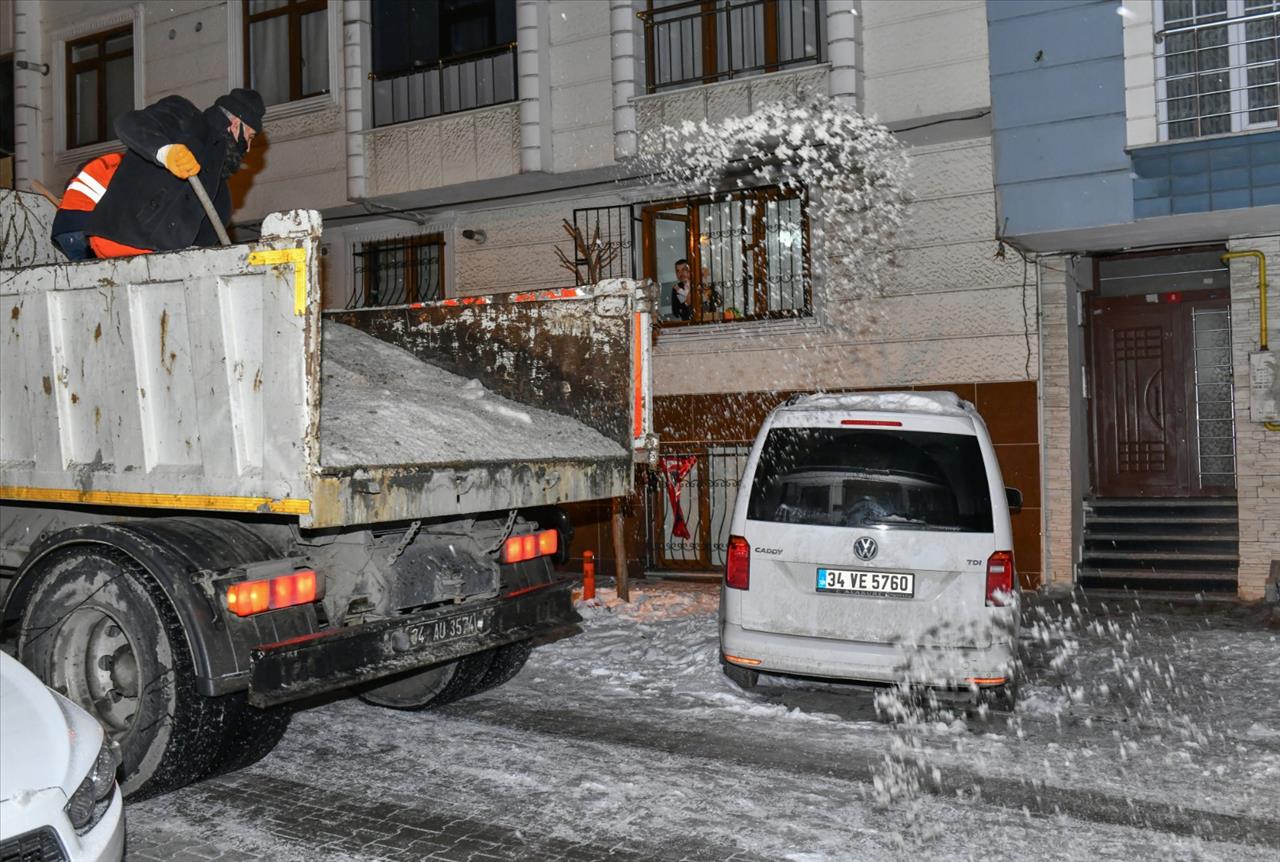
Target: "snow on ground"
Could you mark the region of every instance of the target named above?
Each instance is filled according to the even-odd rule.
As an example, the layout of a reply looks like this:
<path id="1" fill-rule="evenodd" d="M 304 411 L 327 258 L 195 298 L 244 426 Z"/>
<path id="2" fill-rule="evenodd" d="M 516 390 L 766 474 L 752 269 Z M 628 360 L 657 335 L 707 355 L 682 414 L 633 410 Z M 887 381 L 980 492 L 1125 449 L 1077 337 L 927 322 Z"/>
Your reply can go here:
<path id="1" fill-rule="evenodd" d="M 642 581 L 626 604 L 607 588 L 581 607 L 582 634 L 538 647 L 521 675 L 503 687 L 432 713 L 395 712 L 344 699 L 300 713 L 279 749 L 248 773 L 338 790 L 352 799 L 408 805 L 528 837 L 569 842 L 585 848 L 580 858 L 599 858 L 622 846 L 646 858 L 740 858 L 818 862 L 912 858 L 933 859 L 1276 859 L 1271 839 L 1280 833 L 1280 633 L 1265 629 L 1247 608 L 1031 603 L 1023 633 L 1028 680 L 1014 715 L 983 717 L 957 709 L 907 710 L 904 721 L 878 715 L 875 691 L 771 677 L 747 694 L 720 673 L 717 650 L 717 589 L 711 584 Z M 217 810 L 215 831 L 242 838 L 269 859 L 274 836 L 202 785 L 130 807 L 130 828 L 163 833 L 195 828 L 190 809 Z M 357 859 L 382 858 L 373 844 Z M 1231 829 L 1248 820 L 1262 833 Z"/>
<path id="2" fill-rule="evenodd" d="M 322 343 L 321 462 L 331 467 L 381 465 L 617 458 L 627 455 L 622 447 L 594 429 L 565 416 L 515 402 L 488 391 L 479 381 L 464 378 L 422 361 L 410 353 L 359 330 L 333 321 L 324 321 Z"/>

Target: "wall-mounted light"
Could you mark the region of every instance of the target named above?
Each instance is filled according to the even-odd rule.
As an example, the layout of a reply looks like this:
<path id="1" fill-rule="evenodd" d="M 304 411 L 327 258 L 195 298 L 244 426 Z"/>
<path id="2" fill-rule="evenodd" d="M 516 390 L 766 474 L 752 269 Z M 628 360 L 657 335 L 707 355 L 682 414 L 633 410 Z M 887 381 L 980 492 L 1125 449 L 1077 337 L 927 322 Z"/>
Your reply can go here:
<path id="1" fill-rule="evenodd" d="M 478 244 L 486 243 L 487 235 L 485 231 L 481 229 L 464 229 L 462 233 L 463 238 L 474 241 Z"/>
<path id="2" fill-rule="evenodd" d="M 43 76 L 47 76 L 50 70 L 49 63 L 38 64 L 23 60 L 17 60 L 14 65 L 17 69 L 38 71 Z"/>

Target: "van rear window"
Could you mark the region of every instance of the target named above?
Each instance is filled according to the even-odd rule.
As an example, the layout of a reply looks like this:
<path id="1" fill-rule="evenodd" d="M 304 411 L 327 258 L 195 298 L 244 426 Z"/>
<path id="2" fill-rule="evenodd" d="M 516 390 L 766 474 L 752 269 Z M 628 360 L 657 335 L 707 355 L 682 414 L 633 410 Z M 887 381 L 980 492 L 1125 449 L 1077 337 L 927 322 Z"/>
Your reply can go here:
<path id="1" fill-rule="evenodd" d="M 969 435 L 872 429 L 822 428 L 774 428 L 768 434 L 755 472 L 748 509 L 748 519 L 784 523 L 858 528 L 873 527 L 991 533 L 993 527 L 991 499 L 982 455 L 976 436 Z"/>

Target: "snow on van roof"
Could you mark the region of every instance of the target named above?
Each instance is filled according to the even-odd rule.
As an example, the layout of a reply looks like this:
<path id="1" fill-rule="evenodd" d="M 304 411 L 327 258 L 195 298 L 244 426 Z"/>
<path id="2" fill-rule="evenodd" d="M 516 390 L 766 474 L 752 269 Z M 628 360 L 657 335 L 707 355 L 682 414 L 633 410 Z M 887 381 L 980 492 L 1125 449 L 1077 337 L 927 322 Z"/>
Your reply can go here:
<path id="1" fill-rule="evenodd" d="M 970 416 L 974 411 L 973 406 L 952 392 L 928 392 L 910 391 L 906 392 L 846 393 L 823 393 L 801 397 L 782 408 L 794 410 L 833 409 L 855 411 L 889 413 L 911 413 L 950 416 Z"/>

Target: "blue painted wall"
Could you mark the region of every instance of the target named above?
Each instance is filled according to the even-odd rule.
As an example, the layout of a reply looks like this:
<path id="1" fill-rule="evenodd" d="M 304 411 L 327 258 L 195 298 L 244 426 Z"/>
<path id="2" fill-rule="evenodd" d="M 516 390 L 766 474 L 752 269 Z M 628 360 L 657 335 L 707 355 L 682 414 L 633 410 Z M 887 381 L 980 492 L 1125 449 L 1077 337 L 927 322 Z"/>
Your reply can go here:
<path id="1" fill-rule="evenodd" d="M 1116 13 L 1117 0 L 987 0 L 990 60 L 993 136 L 997 198 L 1004 233 L 1012 236 L 1130 222 L 1135 216 L 1132 165 L 1124 149 L 1126 133 L 1122 18 Z"/>

